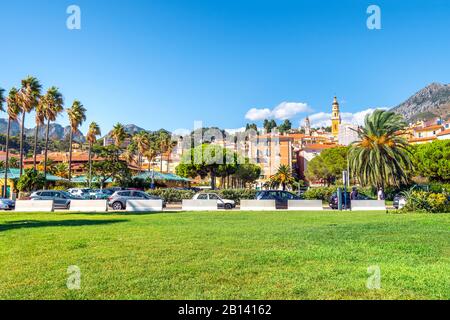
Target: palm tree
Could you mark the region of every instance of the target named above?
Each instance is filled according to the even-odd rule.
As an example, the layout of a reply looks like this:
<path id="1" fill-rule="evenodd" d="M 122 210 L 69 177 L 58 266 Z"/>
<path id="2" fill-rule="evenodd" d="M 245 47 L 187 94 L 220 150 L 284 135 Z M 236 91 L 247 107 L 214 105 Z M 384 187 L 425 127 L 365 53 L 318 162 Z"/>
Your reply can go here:
<path id="1" fill-rule="evenodd" d="M 404 121 L 402 116 L 389 111 L 377 110 L 365 118 L 365 125 L 357 130 L 359 140 L 353 143 L 349 152 L 349 162 L 350 168 L 354 176 L 358 177 L 360 183 L 365 186 L 371 185 L 382 189 L 386 185 L 392 184 L 397 186 L 408 182 L 408 176 L 407 172 L 412 169 L 412 164 L 409 157 L 408 142 L 402 136 L 403 132 L 407 125 Z"/>
<path id="2" fill-rule="evenodd" d="M 122 144 L 127 136 L 127 134 L 123 125 L 119 123 L 117 123 L 113 128 L 112 133 L 111 131 L 111 136 L 114 140 L 114 143 L 117 148 L 121 148 Z"/>
<path id="3" fill-rule="evenodd" d="M 64 109 L 63 105 L 64 103 L 63 96 L 56 87 L 52 87 L 48 89 L 46 94 L 42 97 L 40 102 L 43 113 L 47 121 L 45 143 L 44 169 L 44 176 L 46 177 L 47 172 L 48 156 L 48 148 L 49 134 L 50 122 L 55 121 L 57 117 Z"/>
<path id="4" fill-rule="evenodd" d="M 138 157 L 139 173 L 143 172 L 142 171 L 142 159 L 143 155 L 150 147 L 150 140 L 147 132 L 143 131 L 140 132 L 133 136 L 133 142 L 135 143 L 138 153 Z"/>
<path id="5" fill-rule="evenodd" d="M 169 133 L 168 133 L 164 131 L 162 132 L 161 132 L 157 139 L 158 141 L 159 150 L 160 158 L 160 171 L 163 172 L 163 158 L 164 154 L 165 154 L 172 151 L 173 149 L 173 143 L 172 138 Z M 169 158 L 168 156 L 167 162 L 169 162 Z M 168 167 L 170 165 L 167 165 L 167 169 Z"/>
<path id="6" fill-rule="evenodd" d="M 11 122 L 17 121 L 20 111 L 20 107 L 18 101 L 18 91 L 16 88 L 12 88 L 9 93 L 8 97 L 6 98 L 7 106 L 8 120 L 6 140 L 6 147 L 5 170 L 5 175 L 4 179 L 5 183 L 3 192 L 3 196 L 6 197 L 7 193 L 7 187 L 8 171 L 10 162 L 9 155 L 9 144 L 10 134 Z M 0 92 L 0 106 L 3 99 Z M 1 105 L 1 111 L 4 111 Z"/>
<path id="7" fill-rule="evenodd" d="M 6 102 L 4 95 L 5 90 L 1 88 L 0 89 L 0 111 L 6 112 L 5 111 L 4 106 L 5 100 Z M 4 184 L 4 188 L 2 191 L 2 196 L 5 197 L 6 197 L 7 187 L 7 168 L 5 168 L 5 175 Z M 6 153 L 8 157 L 8 153 L 9 149 L 8 150 L 9 138 L 10 120 L 8 122 L 8 131 L 6 143 Z M 14 97 L 16 97 L 16 94 L 14 94 Z"/>
<path id="8" fill-rule="evenodd" d="M 89 127 L 89 129 L 87 135 L 87 140 L 89 144 L 89 188 L 91 187 L 92 179 L 92 148 L 94 144 L 97 140 L 97 136 L 101 136 L 101 131 L 99 126 L 96 122 L 92 122 Z"/>
<path id="9" fill-rule="evenodd" d="M 294 179 L 292 175 L 292 171 L 290 167 L 286 165 L 281 165 L 278 170 L 277 173 L 270 178 L 272 184 L 282 185 L 283 192 L 284 190 L 285 192 L 287 185 L 291 185 L 294 181 Z"/>
<path id="10" fill-rule="evenodd" d="M 39 133 L 40 127 L 42 127 L 45 123 L 45 116 L 42 109 L 42 105 L 38 104 L 35 109 L 35 123 L 36 127 L 35 128 L 34 140 L 33 157 L 33 166 L 34 170 L 36 170 L 37 164 L 37 144 L 39 137 Z"/>
<path id="11" fill-rule="evenodd" d="M 79 100 L 75 100 L 73 103 L 71 108 L 67 109 L 67 113 L 69 118 L 70 125 L 69 154 L 69 167 L 68 180 L 71 181 L 72 173 L 72 155 L 73 149 L 72 145 L 73 137 L 74 133 L 78 131 L 78 127 L 86 120 L 86 110 Z"/>
<path id="12" fill-rule="evenodd" d="M 68 164 L 63 162 L 60 162 L 54 165 L 54 172 L 53 170 L 54 175 L 55 175 L 62 178 L 68 178 L 69 174 L 69 168 Z"/>
<path id="13" fill-rule="evenodd" d="M 41 85 L 38 80 L 34 77 L 29 76 L 21 82 L 21 88 L 18 94 L 20 106 L 22 111 L 22 115 L 20 131 L 20 177 L 23 172 L 23 161 L 24 133 L 25 119 L 25 115 L 33 110 L 39 103 L 41 92 Z"/>

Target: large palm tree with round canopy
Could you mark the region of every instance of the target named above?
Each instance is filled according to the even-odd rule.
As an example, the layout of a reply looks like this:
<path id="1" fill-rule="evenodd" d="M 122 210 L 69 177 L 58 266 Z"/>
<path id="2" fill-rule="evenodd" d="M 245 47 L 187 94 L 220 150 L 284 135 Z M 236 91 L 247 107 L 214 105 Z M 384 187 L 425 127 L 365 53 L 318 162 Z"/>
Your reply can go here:
<path id="1" fill-rule="evenodd" d="M 407 140 L 403 137 L 404 131 L 407 126 L 402 116 L 393 112 L 382 110 L 376 110 L 371 114 L 366 116 L 364 123 L 364 127 L 360 127 L 357 131 L 359 139 L 352 144 L 349 153 L 349 164 L 353 176 L 358 178 L 359 182 L 364 186 L 374 186 L 378 188 L 383 188 L 388 185 L 393 185 L 397 186 L 408 183 L 408 173 L 412 168 Z"/>

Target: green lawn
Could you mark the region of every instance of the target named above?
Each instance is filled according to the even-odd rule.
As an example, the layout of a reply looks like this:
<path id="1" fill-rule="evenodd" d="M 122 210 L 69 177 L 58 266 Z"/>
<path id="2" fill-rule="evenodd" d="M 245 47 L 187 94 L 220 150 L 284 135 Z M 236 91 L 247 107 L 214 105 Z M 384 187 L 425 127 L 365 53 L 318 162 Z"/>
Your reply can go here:
<path id="1" fill-rule="evenodd" d="M 142 215 L 76 214 L 32 214 L 0 213 L 0 299 L 381 299 L 450 299 L 450 215 L 413 214 L 403 215 L 380 213 L 314 213 L 278 212 L 250 213 L 237 211 L 210 213 L 171 213 Z M 77 265 L 82 271 L 81 290 L 73 291 L 66 288 L 67 268 L 71 265 Z M 368 266 L 381 267 L 381 290 L 367 290 Z"/>

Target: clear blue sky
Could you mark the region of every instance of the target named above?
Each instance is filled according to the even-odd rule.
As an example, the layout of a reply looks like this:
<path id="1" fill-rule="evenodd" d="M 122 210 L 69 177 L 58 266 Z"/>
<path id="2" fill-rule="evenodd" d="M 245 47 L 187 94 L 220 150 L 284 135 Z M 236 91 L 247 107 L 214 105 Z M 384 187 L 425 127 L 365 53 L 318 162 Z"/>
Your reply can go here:
<path id="1" fill-rule="evenodd" d="M 72 1 L 50 0 L 0 1 L 0 87 L 8 89 L 29 74 L 38 77 L 46 87 L 56 84 L 64 94 L 67 106 L 77 97 L 88 109 L 88 121 L 97 121 L 105 132 L 116 122 L 136 124 L 150 130 L 160 129 L 191 128 L 194 120 L 203 120 L 205 125 L 234 128 L 246 125 L 245 115 L 250 108 L 273 108 L 284 101 L 307 103 L 313 112 L 329 112 L 334 94 L 341 98 L 343 112 L 355 112 L 372 107 L 384 107 L 396 105 L 424 86 L 434 81 L 448 83 L 450 76 L 450 0 L 377 1 L 349 0 L 332 1 L 236 0 L 160 0 L 136 1 L 76 0 Z M 80 5 L 82 13 L 82 30 L 72 32 L 66 28 L 66 8 L 72 4 Z M 366 28 L 366 9 L 371 4 L 380 5 L 382 12 L 382 30 L 372 31 Z M 291 119 L 295 125 L 307 114 L 298 114 Z M 65 116 L 57 121 L 66 124 Z"/>

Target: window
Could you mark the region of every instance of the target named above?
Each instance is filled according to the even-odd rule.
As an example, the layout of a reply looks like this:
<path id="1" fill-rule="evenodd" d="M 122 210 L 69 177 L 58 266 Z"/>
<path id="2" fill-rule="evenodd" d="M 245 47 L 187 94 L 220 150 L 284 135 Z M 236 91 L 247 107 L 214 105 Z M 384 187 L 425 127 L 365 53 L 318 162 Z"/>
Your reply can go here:
<path id="1" fill-rule="evenodd" d="M 209 199 L 212 200 L 219 200 L 219 197 L 215 194 L 209 194 Z"/>
<path id="2" fill-rule="evenodd" d="M 207 194 L 201 194 L 196 198 L 199 200 L 207 200 Z"/>
<path id="3" fill-rule="evenodd" d="M 125 192 L 119 192 L 118 195 L 122 197 L 129 197 L 131 196 L 131 192 L 129 191 Z"/>
<path id="4" fill-rule="evenodd" d="M 146 198 L 144 194 L 141 192 L 137 192 L 136 190 L 133 194 L 134 197 L 142 198 Z"/>
<path id="5" fill-rule="evenodd" d="M 45 197 L 52 197 L 53 196 L 52 192 L 42 192 L 40 195 L 40 196 Z"/>

